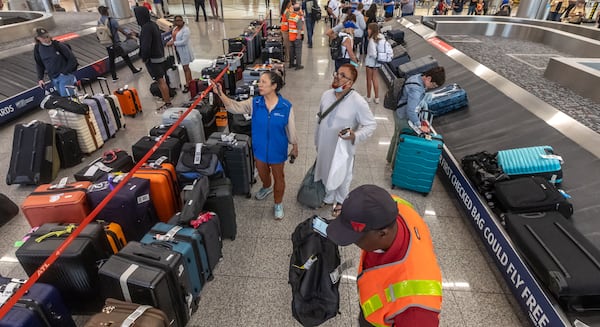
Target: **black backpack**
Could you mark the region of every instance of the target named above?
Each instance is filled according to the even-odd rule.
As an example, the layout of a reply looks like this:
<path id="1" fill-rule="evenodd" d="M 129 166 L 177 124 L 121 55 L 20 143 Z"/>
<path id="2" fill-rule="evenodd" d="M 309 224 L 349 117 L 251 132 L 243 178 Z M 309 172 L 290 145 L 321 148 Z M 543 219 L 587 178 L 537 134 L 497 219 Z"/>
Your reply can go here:
<path id="1" fill-rule="evenodd" d="M 498 165 L 497 158 L 497 153 L 488 153 L 487 151 L 483 151 L 474 154 L 465 156 L 461 161 L 463 170 L 468 179 L 472 182 L 479 193 L 486 197 L 487 200 L 491 200 L 493 196 L 494 185 L 498 182 L 510 179 L 509 178 Z"/>
<path id="2" fill-rule="evenodd" d="M 289 283 L 292 288 L 292 313 L 295 319 L 304 326 L 316 326 L 335 316 L 339 313 L 339 282 L 333 283 L 330 275 L 340 264 L 340 257 L 338 246 L 328 239 L 315 232 L 312 227 L 313 216 L 298 225 L 292 235 L 293 251 L 290 261 L 289 276 Z"/>
<path id="3" fill-rule="evenodd" d="M 313 0 L 312 2 L 311 13 L 311 17 L 313 21 L 313 22 L 317 22 L 321 20 L 322 16 L 321 8 L 320 8 L 317 0 Z"/>
<path id="4" fill-rule="evenodd" d="M 342 50 L 342 45 L 343 39 L 344 38 L 339 35 L 338 34 L 335 38 L 330 41 L 330 49 L 331 59 L 334 60 L 341 58 L 342 58 L 343 55 Z"/>
<path id="5" fill-rule="evenodd" d="M 392 84 L 386 93 L 384 97 L 383 105 L 385 109 L 395 110 L 404 104 L 397 104 L 402 95 L 403 94 L 404 86 L 408 84 L 413 84 L 417 85 L 419 84 L 414 82 L 406 83 L 405 78 L 397 78 L 392 81 Z"/>

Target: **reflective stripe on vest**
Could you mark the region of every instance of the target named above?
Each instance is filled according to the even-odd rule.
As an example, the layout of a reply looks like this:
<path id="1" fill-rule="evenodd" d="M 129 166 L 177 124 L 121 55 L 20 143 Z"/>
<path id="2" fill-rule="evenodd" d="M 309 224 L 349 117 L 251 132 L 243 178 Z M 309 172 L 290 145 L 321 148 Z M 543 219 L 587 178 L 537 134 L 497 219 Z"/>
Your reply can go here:
<path id="1" fill-rule="evenodd" d="M 298 22 L 301 18 L 299 14 L 298 16 L 295 12 L 290 14 L 288 19 L 289 29 L 289 40 L 292 42 L 296 40 L 298 36 L 299 31 L 298 30 Z"/>
<path id="2" fill-rule="evenodd" d="M 437 263 L 429 230 L 425 223 L 409 202 L 396 196 L 392 196 L 398 207 L 399 212 L 398 223 L 405 223 L 410 233 L 408 249 L 404 257 L 394 262 L 368 268 L 363 270 L 364 257 L 366 252 L 362 251 L 357 280 L 361 309 L 366 320 L 373 325 L 378 327 L 389 326 L 393 324 L 395 316 L 403 312 L 410 307 L 418 307 L 435 312 L 441 312 L 442 293 L 441 272 Z"/>
<path id="3" fill-rule="evenodd" d="M 288 32 L 288 19 L 289 11 L 286 9 L 281 17 L 281 31 L 284 32 Z"/>

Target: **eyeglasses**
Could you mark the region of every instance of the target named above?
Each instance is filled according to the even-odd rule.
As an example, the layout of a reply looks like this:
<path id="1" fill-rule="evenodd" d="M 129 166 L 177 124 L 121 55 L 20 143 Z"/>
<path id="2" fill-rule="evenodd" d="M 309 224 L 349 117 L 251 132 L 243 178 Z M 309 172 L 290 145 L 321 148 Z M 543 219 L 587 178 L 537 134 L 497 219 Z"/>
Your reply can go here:
<path id="1" fill-rule="evenodd" d="M 334 77 L 332 78 L 343 79 L 350 80 L 352 79 L 346 76 L 346 75 L 342 73 L 334 72 L 332 76 Z"/>

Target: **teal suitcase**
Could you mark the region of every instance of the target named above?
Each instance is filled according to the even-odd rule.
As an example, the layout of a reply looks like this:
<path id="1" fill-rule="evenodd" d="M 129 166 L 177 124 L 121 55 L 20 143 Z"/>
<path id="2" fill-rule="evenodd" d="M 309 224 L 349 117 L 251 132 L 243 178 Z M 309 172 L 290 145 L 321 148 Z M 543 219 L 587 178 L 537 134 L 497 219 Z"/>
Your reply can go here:
<path id="1" fill-rule="evenodd" d="M 552 183 L 558 184 L 562 182 L 563 176 L 561 164 L 562 159 L 555 154 L 552 146 L 537 146 L 498 151 L 497 158 L 498 164 L 505 174 L 511 177 L 534 176 L 540 176 L 545 178 Z"/>
<path id="2" fill-rule="evenodd" d="M 435 135 L 430 139 L 422 137 L 402 134 L 398 137 L 400 138 L 396 155 L 394 169 L 392 175 L 392 188 L 396 187 L 410 190 L 426 194 L 430 193 L 437 169 L 443 146 L 443 142 L 440 135 Z"/>

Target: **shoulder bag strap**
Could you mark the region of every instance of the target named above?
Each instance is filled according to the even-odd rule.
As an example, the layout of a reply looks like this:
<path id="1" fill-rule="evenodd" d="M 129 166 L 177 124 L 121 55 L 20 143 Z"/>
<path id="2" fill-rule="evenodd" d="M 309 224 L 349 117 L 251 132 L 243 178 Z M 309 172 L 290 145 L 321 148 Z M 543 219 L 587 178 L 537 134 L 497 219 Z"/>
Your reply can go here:
<path id="1" fill-rule="evenodd" d="M 324 112 L 320 112 L 317 114 L 318 118 L 318 125 L 335 107 L 353 91 L 353 89 L 351 89 L 351 90 L 344 95 L 344 96 L 338 99 Z"/>

